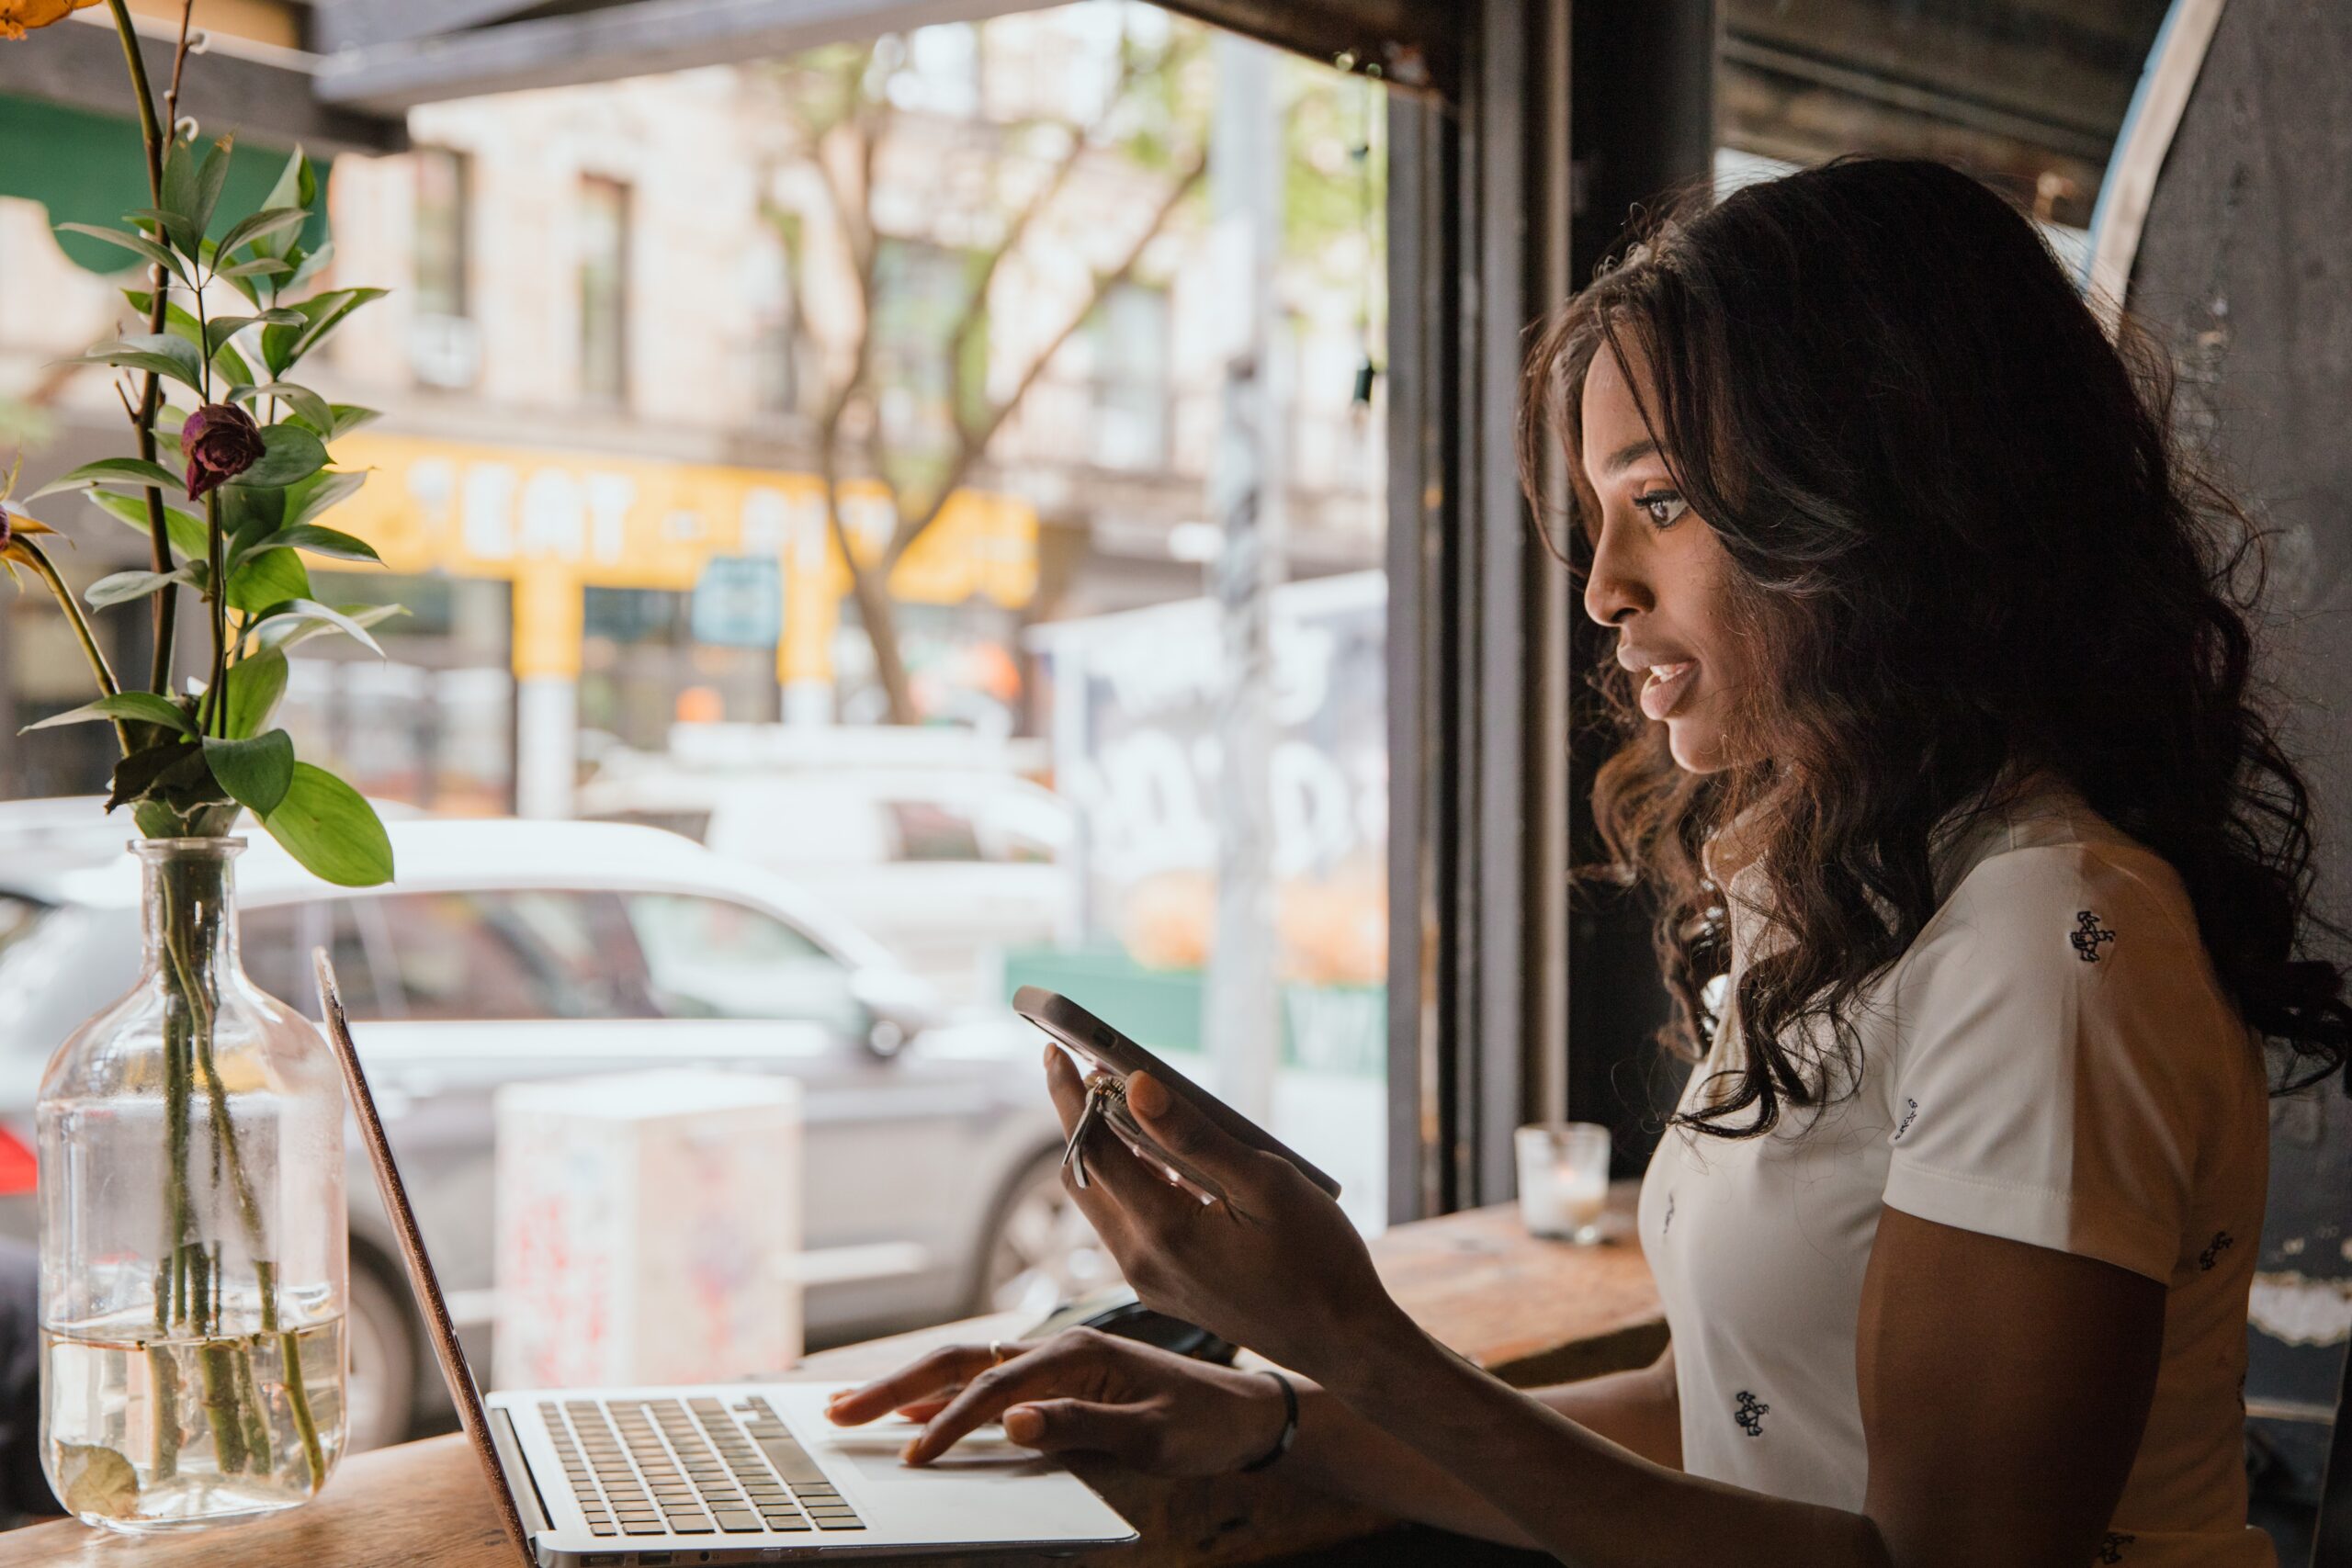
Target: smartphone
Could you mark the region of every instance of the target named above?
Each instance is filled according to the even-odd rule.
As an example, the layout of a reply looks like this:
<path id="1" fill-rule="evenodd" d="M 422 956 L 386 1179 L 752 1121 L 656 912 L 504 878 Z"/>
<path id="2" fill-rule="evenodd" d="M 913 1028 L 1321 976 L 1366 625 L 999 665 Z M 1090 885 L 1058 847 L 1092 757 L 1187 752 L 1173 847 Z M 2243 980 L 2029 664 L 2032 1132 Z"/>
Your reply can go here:
<path id="1" fill-rule="evenodd" d="M 1132 1072 L 1147 1071 L 1159 1083 L 1192 1104 L 1222 1131 L 1246 1145 L 1282 1157 L 1334 1200 L 1341 1193 L 1340 1184 L 1304 1157 L 1105 1021 L 1066 997 L 1038 987 L 1025 986 L 1015 991 L 1012 1010 L 1040 1028 L 1089 1068 L 1124 1081 Z"/>

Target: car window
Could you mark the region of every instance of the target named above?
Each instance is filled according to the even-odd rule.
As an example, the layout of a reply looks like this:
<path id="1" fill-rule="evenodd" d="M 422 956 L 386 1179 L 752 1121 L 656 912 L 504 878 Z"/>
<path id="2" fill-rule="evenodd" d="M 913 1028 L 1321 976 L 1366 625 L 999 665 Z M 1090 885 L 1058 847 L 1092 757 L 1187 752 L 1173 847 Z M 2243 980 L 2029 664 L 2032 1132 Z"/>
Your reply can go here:
<path id="1" fill-rule="evenodd" d="M 49 911 L 49 906 L 18 894 L 0 892 L 0 954 L 5 954 L 10 946 L 31 932 Z"/>
<path id="2" fill-rule="evenodd" d="M 763 910 L 736 902 L 696 895 L 644 893 L 623 895 L 629 919 L 644 955 L 654 996 L 671 1017 L 809 1020 L 849 1033 L 864 1028 L 863 1010 L 852 994 L 849 967 L 791 924 Z"/>
<path id="3" fill-rule="evenodd" d="M 910 862 L 976 862 L 982 858 L 975 827 L 968 813 L 937 801 L 888 801 L 884 805 L 896 830 L 897 845 L 896 860 Z"/>
<path id="4" fill-rule="evenodd" d="M 616 894 L 570 890 L 517 890 L 397 894 L 369 901 L 381 913 L 404 1017 L 425 1021 L 483 1021 L 576 1018 L 632 1019 L 660 1017 L 648 987 L 642 954 Z"/>
<path id="5" fill-rule="evenodd" d="M 311 1017 L 319 1016 L 314 976 L 311 974 L 310 952 L 322 939 L 325 910 L 314 902 L 262 906 L 245 905 L 239 911 L 240 957 L 248 978 L 263 991 Z M 331 954 L 340 987 L 347 991 L 356 976 L 349 962 L 352 956 L 337 951 Z"/>
<path id="6" fill-rule="evenodd" d="M 698 842 L 705 841 L 708 833 L 712 814 L 710 810 L 687 810 L 628 809 L 602 814 L 594 819 L 612 821 L 655 828 L 695 840 Z"/>

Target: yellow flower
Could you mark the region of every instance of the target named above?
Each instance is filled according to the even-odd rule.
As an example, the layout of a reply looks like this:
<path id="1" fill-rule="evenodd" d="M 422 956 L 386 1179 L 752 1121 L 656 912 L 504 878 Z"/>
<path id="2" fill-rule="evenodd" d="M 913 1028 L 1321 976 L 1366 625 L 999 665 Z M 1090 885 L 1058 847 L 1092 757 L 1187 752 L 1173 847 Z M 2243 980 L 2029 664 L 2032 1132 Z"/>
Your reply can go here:
<path id="1" fill-rule="evenodd" d="M 98 4 L 100 0 L 0 0 L 0 39 L 21 40 L 29 29 L 46 27 L 62 19 L 72 12 Z"/>

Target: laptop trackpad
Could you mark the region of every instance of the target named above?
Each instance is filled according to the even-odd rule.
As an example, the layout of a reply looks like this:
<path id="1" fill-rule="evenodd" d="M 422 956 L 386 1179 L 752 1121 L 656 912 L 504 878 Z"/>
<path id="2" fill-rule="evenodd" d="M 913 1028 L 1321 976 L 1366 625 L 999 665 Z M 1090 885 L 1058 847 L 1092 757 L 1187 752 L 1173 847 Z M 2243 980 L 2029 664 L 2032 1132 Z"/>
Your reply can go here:
<path id="1" fill-rule="evenodd" d="M 819 1450 L 835 1465 L 846 1465 L 867 1481 L 900 1484 L 933 1472 L 969 1480 L 989 1475 L 1026 1478 L 1058 1472 L 1063 1467 L 1006 1439 L 999 1427 L 988 1427 L 975 1430 L 929 1465 L 919 1469 L 907 1467 L 899 1457 L 907 1443 L 922 1429 L 918 1423 L 888 1417 L 867 1427 L 836 1429 L 826 1433 L 819 1439 Z"/>

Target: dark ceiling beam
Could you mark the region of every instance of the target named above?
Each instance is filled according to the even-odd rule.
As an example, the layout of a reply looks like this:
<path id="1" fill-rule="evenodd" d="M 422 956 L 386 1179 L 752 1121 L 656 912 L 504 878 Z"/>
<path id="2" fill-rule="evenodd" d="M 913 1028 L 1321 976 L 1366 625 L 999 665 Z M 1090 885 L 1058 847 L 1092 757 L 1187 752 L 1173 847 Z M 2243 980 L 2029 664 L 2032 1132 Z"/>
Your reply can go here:
<path id="1" fill-rule="evenodd" d="M 405 122 L 314 100 L 309 56 L 288 51 L 240 47 L 234 40 L 220 39 L 185 72 L 180 112 L 194 116 L 208 137 L 233 130 L 248 141 L 287 148 L 299 144 L 315 155 L 399 151 L 408 146 Z M 0 49 L 0 94 L 107 112 L 127 113 L 128 79 L 122 49 L 113 27 L 70 23 L 45 30 L 32 46 Z M 141 28 L 141 46 L 150 76 L 159 90 L 169 78 L 174 41 Z"/>
<path id="2" fill-rule="evenodd" d="M 1320 61 L 1380 77 L 1401 88 L 1432 92 L 1458 100 L 1464 66 L 1462 42 L 1471 28 L 1459 0 L 1160 0 L 1165 7 Z"/>
<path id="3" fill-rule="evenodd" d="M 541 6 L 546 0 L 405 0 L 400 4 L 387 4 L 382 0 L 313 0 L 311 28 L 312 47 L 325 53 L 464 29 L 505 21 Z"/>
<path id="4" fill-rule="evenodd" d="M 522 89 L 581 85 L 797 52 L 821 44 L 947 22 L 971 21 L 1033 7 L 1034 0 L 634 0 L 628 4 L 341 51 L 322 58 L 315 86 L 322 101 L 372 113 L 393 114 L 423 103 Z"/>

